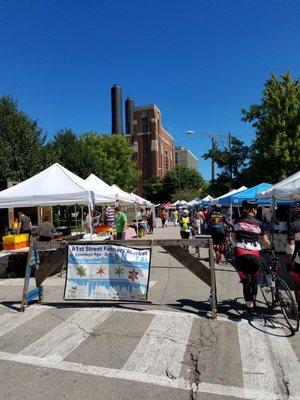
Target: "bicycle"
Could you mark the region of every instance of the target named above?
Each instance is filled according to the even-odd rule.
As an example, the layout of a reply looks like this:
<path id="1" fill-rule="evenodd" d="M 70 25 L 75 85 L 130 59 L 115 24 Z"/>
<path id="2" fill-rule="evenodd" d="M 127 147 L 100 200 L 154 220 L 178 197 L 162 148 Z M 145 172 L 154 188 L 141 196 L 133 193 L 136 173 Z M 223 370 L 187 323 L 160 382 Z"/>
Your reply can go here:
<path id="1" fill-rule="evenodd" d="M 299 319 L 298 306 L 286 282 L 279 278 L 278 273 L 280 264 L 278 259 L 273 250 L 266 249 L 261 252 L 262 256 L 260 273 L 258 281 L 262 294 L 268 308 L 273 309 L 278 305 L 279 305 L 287 323 L 292 332 L 297 332 L 299 329 Z"/>

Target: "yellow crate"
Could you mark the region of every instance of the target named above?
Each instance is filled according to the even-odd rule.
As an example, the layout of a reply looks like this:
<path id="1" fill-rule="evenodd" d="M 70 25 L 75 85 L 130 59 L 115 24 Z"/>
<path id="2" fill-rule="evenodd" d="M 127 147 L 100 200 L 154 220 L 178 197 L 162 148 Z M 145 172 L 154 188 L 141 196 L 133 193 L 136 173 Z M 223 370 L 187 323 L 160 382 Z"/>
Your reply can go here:
<path id="1" fill-rule="evenodd" d="M 2 236 L 3 244 L 16 244 L 20 243 L 29 242 L 29 234 L 13 234 L 15 235 Z"/>

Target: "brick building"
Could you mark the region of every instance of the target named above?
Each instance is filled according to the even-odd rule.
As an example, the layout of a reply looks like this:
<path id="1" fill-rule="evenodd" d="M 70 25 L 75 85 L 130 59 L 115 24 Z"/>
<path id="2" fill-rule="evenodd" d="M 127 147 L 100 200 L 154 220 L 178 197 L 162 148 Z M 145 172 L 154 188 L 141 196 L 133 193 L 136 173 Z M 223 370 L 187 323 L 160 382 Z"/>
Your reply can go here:
<path id="1" fill-rule="evenodd" d="M 142 172 L 137 184 L 137 191 L 138 195 L 143 195 L 143 186 L 145 182 L 154 177 L 158 177 L 163 178 L 169 169 L 175 165 L 174 150 L 174 138 L 162 127 L 161 120 L 161 113 L 157 106 L 153 104 L 133 108 L 133 134 L 129 135 L 133 146 L 134 158 L 137 168 Z"/>

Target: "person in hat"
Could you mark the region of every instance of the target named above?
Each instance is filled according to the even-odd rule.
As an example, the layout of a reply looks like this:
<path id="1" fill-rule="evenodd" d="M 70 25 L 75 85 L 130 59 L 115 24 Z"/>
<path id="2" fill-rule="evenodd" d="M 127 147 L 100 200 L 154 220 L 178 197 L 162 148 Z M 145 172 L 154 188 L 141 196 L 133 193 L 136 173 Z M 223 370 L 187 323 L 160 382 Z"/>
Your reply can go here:
<path id="1" fill-rule="evenodd" d="M 294 205 L 290 207 L 290 210 L 293 221 L 289 225 L 288 236 L 287 240 L 286 253 L 287 271 L 291 274 L 294 282 L 295 297 L 298 305 L 298 313 L 300 310 L 300 201 Z"/>
<path id="2" fill-rule="evenodd" d="M 248 316 L 251 316 L 255 310 L 256 304 L 256 300 L 258 289 L 258 279 L 260 268 L 260 263 L 261 257 L 260 253 L 261 247 L 259 240 L 260 237 L 263 243 L 266 248 L 270 248 L 270 242 L 261 222 L 256 218 L 257 212 L 257 202 L 246 200 L 242 202 L 242 217 L 235 221 L 233 226 L 234 232 L 232 235 L 232 239 L 235 243 L 235 265 L 243 285 L 243 292 L 246 305 L 246 312 Z"/>

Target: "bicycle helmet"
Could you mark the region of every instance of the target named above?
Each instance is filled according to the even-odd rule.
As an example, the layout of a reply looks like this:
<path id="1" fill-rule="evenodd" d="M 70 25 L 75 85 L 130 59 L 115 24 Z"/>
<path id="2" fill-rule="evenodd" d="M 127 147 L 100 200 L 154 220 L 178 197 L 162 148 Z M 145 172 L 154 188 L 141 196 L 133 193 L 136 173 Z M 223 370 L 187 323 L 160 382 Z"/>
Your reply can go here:
<path id="1" fill-rule="evenodd" d="M 250 209 L 257 208 L 258 206 L 256 201 L 250 200 L 243 200 L 242 203 L 242 209 Z"/>

